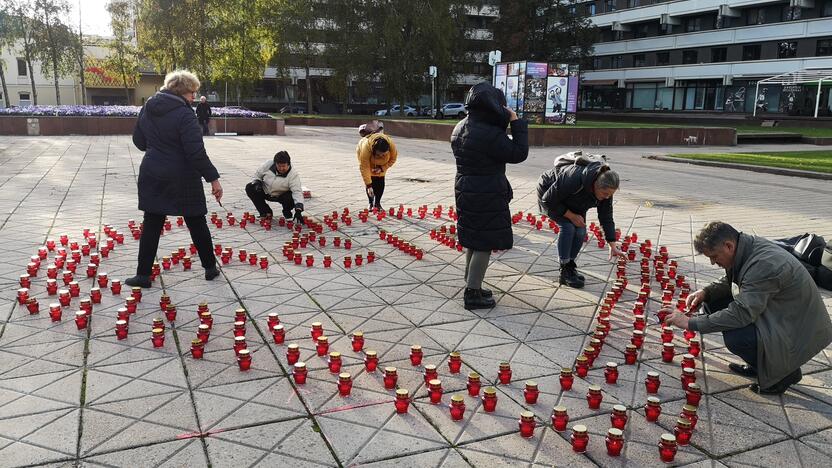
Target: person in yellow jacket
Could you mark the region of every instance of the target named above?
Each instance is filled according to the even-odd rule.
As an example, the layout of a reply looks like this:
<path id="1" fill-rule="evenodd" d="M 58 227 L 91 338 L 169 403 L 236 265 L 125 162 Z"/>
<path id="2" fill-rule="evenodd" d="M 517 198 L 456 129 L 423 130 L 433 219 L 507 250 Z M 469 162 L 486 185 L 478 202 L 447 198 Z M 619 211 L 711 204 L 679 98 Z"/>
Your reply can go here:
<path id="1" fill-rule="evenodd" d="M 394 165 L 397 159 L 397 152 L 396 147 L 391 138 L 387 135 L 379 133 L 374 133 L 360 139 L 357 149 L 357 155 L 360 171 L 368 198 L 370 209 L 377 208 L 381 210 L 381 200 L 385 186 L 385 176 L 388 169 Z"/>

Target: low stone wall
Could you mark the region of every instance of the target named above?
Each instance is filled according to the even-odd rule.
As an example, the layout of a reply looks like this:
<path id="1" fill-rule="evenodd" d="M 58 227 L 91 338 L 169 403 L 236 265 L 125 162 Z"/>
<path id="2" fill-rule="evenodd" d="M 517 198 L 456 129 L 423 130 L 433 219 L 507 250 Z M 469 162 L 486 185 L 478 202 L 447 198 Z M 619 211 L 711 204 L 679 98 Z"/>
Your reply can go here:
<path id="1" fill-rule="evenodd" d="M 29 116 L 0 116 L 0 135 L 40 135 L 44 136 L 63 135 L 117 135 L 132 134 L 137 118 L 133 117 L 101 117 Z M 216 119 L 211 122 L 218 127 L 217 131 L 224 132 L 235 132 L 239 134 L 274 135 L 285 135 L 284 123 L 283 119 L 257 119 L 229 118 L 227 124 L 221 119 Z"/>
<path id="2" fill-rule="evenodd" d="M 708 127 L 629 128 L 586 128 L 564 126 L 560 127 L 529 128 L 529 141 L 531 146 L 672 146 L 705 145 L 732 146 L 737 144 L 736 130 L 732 128 Z M 445 124 L 379 119 L 384 122 L 385 132 L 395 136 L 449 141 L 454 126 Z M 321 119 L 301 117 L 288 117 L 286 123 L 290 125 L 356 127 L 369 121 L 369 117 L 363 119 L 355 118 Z"/>

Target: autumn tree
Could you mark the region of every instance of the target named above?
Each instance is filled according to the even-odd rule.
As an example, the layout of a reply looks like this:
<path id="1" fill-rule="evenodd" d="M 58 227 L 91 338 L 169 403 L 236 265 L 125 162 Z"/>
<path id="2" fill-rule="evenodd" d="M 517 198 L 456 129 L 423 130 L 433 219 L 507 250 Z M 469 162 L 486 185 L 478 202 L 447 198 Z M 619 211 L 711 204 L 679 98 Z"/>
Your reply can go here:
<path id="1" fill-rule="evenodd" d="M 131 102 L 129 87 L 138 81 L 139 76 L 138 69 L 138 52 L 133 43 L 131 31 L 132 21 L 131 5 L 128 0 L 111 0 L 107 5 L 107 10 L 110 14 L 113 39 L 108 42 L 110 53 L 104 64 L 104 68 L 110 73 L 120 77 L 124 89 L 127 105 Z"/>
<path id="2" fill-rule="evenodd" d="M 0 1 L 0 51 L 12 48 L 17 40 L 17 33 L 13 22 L 14 18 L 10 15 L 10 10 L 6 1 Z M 2 88 L 4 107 L 10 106 L 7 83 L 4 69 L 6 65 L 4 61 L 0 55 L 0 84 Z"/>
<path id="3" fill-rule="evenodd" d="M 369 81 L 373 73 L 373 47 L 367 16 L 372 14 L 367 8 L 366 3 L 353 0 L 330 0 L 323 19 L 325 35 L 325 47 L 323 53 L 324 60 L 331 70 L 331 74 L 326 83 L 330 93 L 340 99 L 342 103 L 342 111 L 346 113 L 349 105 L 350 87 L 353 81 L 361 83 Z"/>
<path id="4" fill-rule="evenodd" d="M 72 30 L 63 22 L 63 18 L 69 11 L 69 6 L 66 0 L 36 0 L 34 6 L 34 13 L 37 20 L 34 24 L 35 28 L 35 56 L 41 64 L 42 70 L 45 76 L 52 79 L 54 84 L 57 105 L 61 105 L 61 100 L 59 80 L 75 70 L 76 64 L 74 57 L 77 38 Z"/>

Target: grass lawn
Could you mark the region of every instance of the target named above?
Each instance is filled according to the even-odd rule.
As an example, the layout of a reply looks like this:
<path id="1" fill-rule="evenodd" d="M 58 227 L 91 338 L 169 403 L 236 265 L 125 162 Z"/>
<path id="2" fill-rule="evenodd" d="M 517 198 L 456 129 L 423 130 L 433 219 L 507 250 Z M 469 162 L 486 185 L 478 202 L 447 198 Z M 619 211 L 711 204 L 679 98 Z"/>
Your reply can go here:
<path id="1" fill-rule="evenodd" d="M 747 164 L 753 165 L 796 169 L 828 173 L 832 173 L 832 150 L 824 151 L 767 152 L 759 153 L 704 153 L 682 154 L 671 154 L 670 157 Z"/>

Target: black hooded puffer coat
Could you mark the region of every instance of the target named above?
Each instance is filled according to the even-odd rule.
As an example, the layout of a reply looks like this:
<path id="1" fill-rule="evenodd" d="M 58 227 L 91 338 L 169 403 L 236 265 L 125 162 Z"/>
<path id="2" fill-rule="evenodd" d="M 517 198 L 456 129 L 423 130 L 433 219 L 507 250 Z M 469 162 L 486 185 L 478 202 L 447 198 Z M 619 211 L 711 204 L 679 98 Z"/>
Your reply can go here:
<path id="1" fill-rule="evenodd" d="M 193 216 L 205 215 L 207 210 L 202 178 L 211 183 L 219 178 L 218 172 L 208 157 L 203 144 L 202 131 L 193 110 L 182 97 L 166 91 L 160 91 L 148 100 L 140 112 L 133 136 L 133 142 L 138 149 L 145 152 L 140 168 L 138 182 L 139 209 L 148 213 L 170 215 Z"/>
<path id="2" fill-rule="evenodd" d="M 510 112 L 504 108 L 507 100 L 501 91 L 487 83 L 479 83 L 471 88 L 466 99 L 466 107 L 469 111 L 468 116 L 457 124 L 452 134 L 451 143 L 457 166 L 455 185 L 456 208 L 459 217 L 457 225 L 459 240 L 463 247 L 474 250 L 485 251 L 510 249 L 513 245 L 513 235 L 509 203 L 513 196 L 512 188 L 505 175 L 506 163 L 515 164 L 525 161 L 528 155 L 528 126 L 526 121 L 517 119 L 511 123 L 512 138 L 507 137 L 506 130 L 510 120 Z"/>

